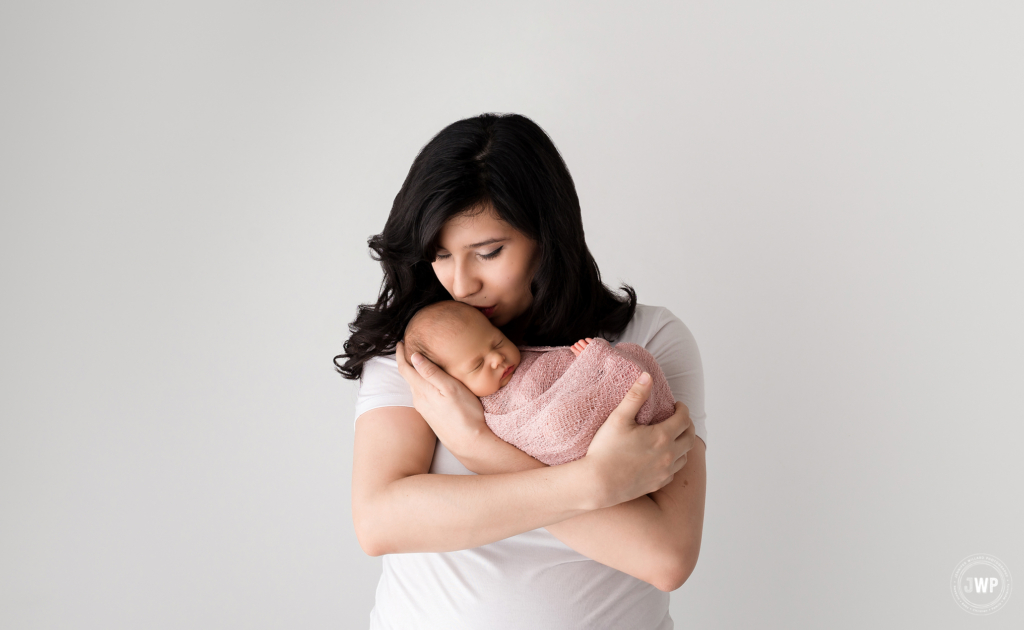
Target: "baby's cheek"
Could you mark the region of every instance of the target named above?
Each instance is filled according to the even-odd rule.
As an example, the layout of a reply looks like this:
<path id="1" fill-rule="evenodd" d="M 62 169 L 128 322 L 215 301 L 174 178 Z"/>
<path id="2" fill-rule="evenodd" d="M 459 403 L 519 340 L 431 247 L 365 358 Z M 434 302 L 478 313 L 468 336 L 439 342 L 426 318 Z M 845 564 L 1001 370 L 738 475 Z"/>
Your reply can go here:
<path id="1" fill-rule="evenodd" d="M 489 395 L 488 388 L 488 384 L 479 378 L 474 380 L 470 388 L 476 396 L 481 397 Z"/>

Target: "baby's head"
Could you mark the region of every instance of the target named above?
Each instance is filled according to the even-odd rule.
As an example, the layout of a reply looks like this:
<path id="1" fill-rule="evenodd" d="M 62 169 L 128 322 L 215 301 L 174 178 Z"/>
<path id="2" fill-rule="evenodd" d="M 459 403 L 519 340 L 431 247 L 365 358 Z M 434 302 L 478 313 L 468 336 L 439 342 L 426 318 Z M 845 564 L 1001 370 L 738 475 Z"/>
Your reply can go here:
<path id="1" fill-rule="evenodd" d="M 442 301 L 423 308 L 414 315 L 406 327 L 404 339 L 406 359 L 410 361 L 413 353 L 418 352 L 465 385 L 478 397 L 489 396 L 508 383 L 521 358 L 518 348 L 478 310 L 464 303 L 453 301 Z"/>

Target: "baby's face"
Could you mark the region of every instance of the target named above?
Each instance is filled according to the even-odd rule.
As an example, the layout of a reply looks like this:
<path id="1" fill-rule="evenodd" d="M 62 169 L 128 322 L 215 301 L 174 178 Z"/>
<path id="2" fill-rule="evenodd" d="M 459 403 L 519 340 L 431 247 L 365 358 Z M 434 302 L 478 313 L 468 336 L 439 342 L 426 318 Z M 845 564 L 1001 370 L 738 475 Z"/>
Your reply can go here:
<path id="1" fill-rule="evenodd" d="M 446 372 L 467 386 L 476 396 L 481 397 L 492 394 L 509 382 L 521 359 L 519 349 L 507 339 L 504 334 L 481 315 L 473 318 L 471 323 L 459 334 L 445 344 L 440 352 L 434 352 L 443 365 Z"/>

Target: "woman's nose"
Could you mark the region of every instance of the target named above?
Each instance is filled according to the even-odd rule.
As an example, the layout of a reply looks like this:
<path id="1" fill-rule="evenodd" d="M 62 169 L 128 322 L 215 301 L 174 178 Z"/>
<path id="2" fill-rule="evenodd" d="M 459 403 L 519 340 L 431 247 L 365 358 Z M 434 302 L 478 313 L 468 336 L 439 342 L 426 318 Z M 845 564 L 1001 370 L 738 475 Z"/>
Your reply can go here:
<path id="1" fill-rule="evenodd" d="M 451 293 L 454 299 L 460 300 L 470 296 L 478 292 L 480 287 L 480 282 L 466 265 L 457 263 L 454 273 Z"/>

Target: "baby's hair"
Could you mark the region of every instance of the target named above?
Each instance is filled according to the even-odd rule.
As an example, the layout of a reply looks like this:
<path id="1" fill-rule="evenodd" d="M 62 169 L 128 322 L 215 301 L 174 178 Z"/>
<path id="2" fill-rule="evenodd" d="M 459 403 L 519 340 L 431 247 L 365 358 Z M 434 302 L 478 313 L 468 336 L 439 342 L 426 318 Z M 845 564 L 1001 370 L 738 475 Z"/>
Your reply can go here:
<path id="1" fill-rule="evenodd" d="M 417 352 L 444 369 L 437 356 L 431 352 L 429 343 L 442 343 L 464 330 L 470 323 L 474 314 L 484 317 L 480 311 L 466 304 L 451 300 L 447 300 L 434 303 L 421 309 L 414 314 L 405 329 L 404 338 L 406 360 L 411 362 L 412 355 Z"/>

